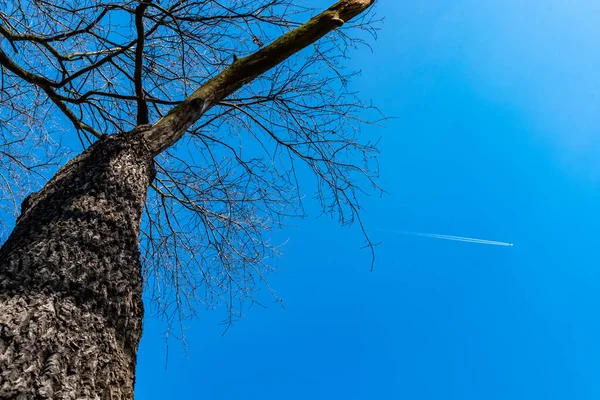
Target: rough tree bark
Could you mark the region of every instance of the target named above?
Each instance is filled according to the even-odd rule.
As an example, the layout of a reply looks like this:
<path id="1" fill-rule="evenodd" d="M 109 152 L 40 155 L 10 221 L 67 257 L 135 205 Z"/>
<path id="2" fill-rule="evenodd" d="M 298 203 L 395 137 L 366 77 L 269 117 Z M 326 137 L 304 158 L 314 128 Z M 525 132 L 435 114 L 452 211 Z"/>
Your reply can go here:
<path id="1" fill-rule="evenodd" d="M 342 0 L 301 26 L 254 54 L 237 60 L 227 69 L 209 81 L 157 123 L 138 127 L 131 132 L 105 136 L 67 164 L 38 192 L 27 198 L 14 230 L 0 250 L 0 399 L 132 399 L 137 349 L 142 330 L 143 305 L 138 235 L 147 190 L 154 176 L 153 158 L 176 142 L 203 113 L 243 85 L 367 9 L 374 0 Z"/>
<path id="2" fill-rule="evenodd" d="M 130 398 L 133 388 L 137 346 L 141 335 L 142 301 L 142 281 L 140 273 L 138 238 L 141 212 L 144 206 L 147 188 L 153 178 L 153 161 L 140 132 L 108 136 L 65 165 L 43 189 L 29 198 L 15 229 L 0 251 L 0 393 L 3 398 L 101 399 Z"/>

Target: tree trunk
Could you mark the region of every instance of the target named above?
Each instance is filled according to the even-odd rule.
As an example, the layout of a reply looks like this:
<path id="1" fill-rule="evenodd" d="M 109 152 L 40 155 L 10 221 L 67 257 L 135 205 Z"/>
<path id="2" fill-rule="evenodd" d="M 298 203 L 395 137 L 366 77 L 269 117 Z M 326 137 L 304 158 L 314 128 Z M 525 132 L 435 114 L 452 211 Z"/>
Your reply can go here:
<path id="1" fill-rule="evenodd" d="M 105 137 L 62 168 L 41 191 L 30 196 L 23 204 L 22 214 L 12 234 L 0 250 L 0 399 L 133 399 L 133 393 L 137 347 L 141 336 L 143 311 L 138 235 L 147 189 L 155 174 L 152 157 L 141 133 L 135 132 Z"/>
<path id="2" fill-rule="evenodd" d="M 177 142 L 188 128 L 213 106 L 258 76 L 363 12 L 373 4 L 374 0 L 340 0 L 325 11 L 253 54 L 239 59 L 203 85 L 155 124 L 126 134 L 106 136 L 62 168 L 41 191 L 26 199 L 15 229 L 0 250 L 0 399 L 132 399 L 137 349 L 141 334 L 143 310 L 138 235 L 147 189 L 154 177 L 153 158 Z M 62 84 L 29 73 L 7 57 L 0 48 L 0 64 L 17 76 L 40 87 L 79 128 L 97 133 L 74 116 L 53 91 Z"/>

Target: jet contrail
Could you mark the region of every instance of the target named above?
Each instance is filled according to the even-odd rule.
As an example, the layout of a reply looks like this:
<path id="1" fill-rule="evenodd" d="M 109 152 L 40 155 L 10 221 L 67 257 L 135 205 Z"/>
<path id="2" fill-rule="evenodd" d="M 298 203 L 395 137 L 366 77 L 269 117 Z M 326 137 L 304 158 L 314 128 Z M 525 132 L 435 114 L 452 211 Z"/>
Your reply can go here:
<path id="1" fill-rule="evenodd" d="M 481 244 L 485 244 L 499 246 L 511 247 L 514 245 L 511 243 L 496 241 L 465 237 L 438 234 L 430 233 L 412 232 L 408 231 L 401 231 L 382 229 L 377 230 L 384 231 L 402 234 L 433 238 L 440 239 L 472 243 Z"/>

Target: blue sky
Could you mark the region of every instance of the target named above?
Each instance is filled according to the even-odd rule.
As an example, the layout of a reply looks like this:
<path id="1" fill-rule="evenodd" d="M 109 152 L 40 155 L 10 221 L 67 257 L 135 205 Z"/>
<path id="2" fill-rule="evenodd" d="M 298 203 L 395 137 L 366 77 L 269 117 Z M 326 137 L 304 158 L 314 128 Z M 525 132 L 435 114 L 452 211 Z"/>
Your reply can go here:
<path id="1" fill-rule="evenodd" d="M 364 72 L 354 83 L 356 89 L 395 119 L 382 127 L 365 127 L 365 138 L 381 137 L 381 184 L 390 195 L 365 199 L 364 221 L 375 239 L 382 241 L 373 272 L 357 228 L 342 228 L 328 218 L 309 218 L 279 234 L 291 238 L 270 282 L 287 307 L 252 308 L 223 337 L 220 313 L 208 311 L 189 324 L 187 357 L 179 342 L 169 342 L 167 367 L 162 323 L 147 319 L 139 354 L 136 394 L 138 399 L 543 399 L 597 399 L 600 395 L 599 249 L 600 159 L 600 2 L 589 0 L 476 1 L 471 0 L 417 2 L 378 1 L 377 13 L 387 19 L 372 50 L 355 51 L 349 65 Z M 500 247 L 394 234 L 388 230 L 429 232 L 511 242 L 515 247 Z"/>

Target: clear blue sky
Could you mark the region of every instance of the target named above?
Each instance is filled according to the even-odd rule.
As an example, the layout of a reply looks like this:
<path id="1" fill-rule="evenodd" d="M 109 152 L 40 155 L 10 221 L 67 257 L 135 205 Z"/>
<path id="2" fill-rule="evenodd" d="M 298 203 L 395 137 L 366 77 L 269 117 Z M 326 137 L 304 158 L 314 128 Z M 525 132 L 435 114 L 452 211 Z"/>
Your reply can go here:
<path id="1" fill-rule="evenodd" d="M 171 341 L 166 371 L 163 325 L 148 318 L 140 348 L 136 392 L 137 399 L 444 399 L 528 399 L 600 399 L 600 232 L 600 3 L 596 0 L 458 0 L 408 1 L 380 0 L 376 12 L 387 19 L 372 52 L 355 52 L 349 64 L 364 71 L 354 87 L 395 119 L 384 128 L 368 127 L 366 137 L 381 137 L 381 185 L 391 194 L 365 200 L 365 222 L 375 238 L 381 240 L 374 272 L 369 272 L 369 257 L 357 229 L 341 228 L 328 218 L 308 219 L 280 234 L 291 239 L 270 282 L 287 304 L 285 310 L 273 304 L 269 309 L 253 308 L 221 338 L 223 314 L 206 312 L 188 327 L 188 353 L 185 357 L 180 343 Z M 513 242 L 512 248 L 446 241 L 395 234 L 377 229 L 419 231 Z"/>

